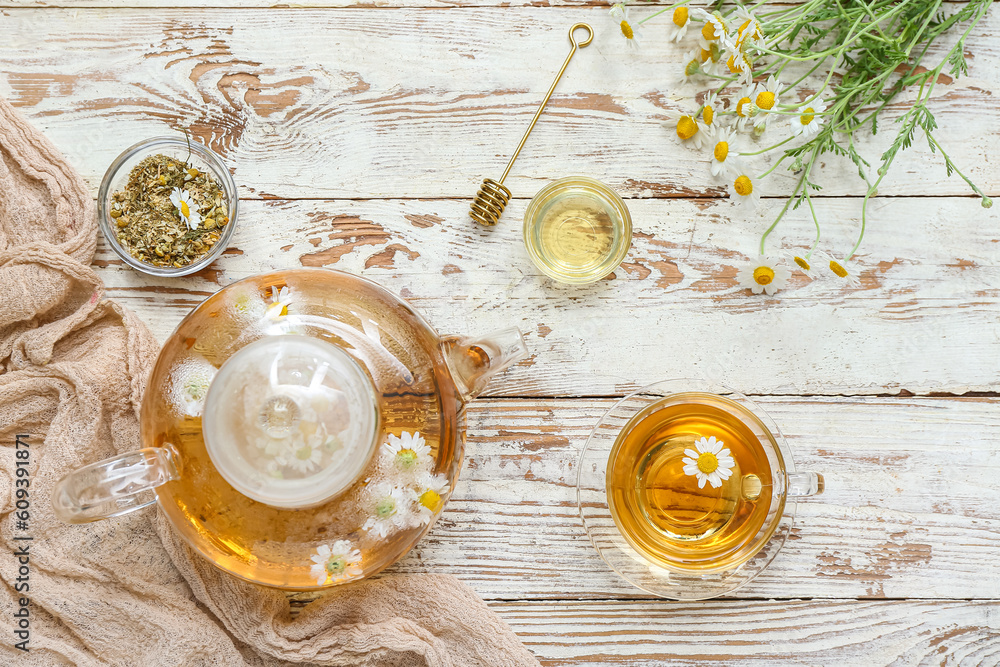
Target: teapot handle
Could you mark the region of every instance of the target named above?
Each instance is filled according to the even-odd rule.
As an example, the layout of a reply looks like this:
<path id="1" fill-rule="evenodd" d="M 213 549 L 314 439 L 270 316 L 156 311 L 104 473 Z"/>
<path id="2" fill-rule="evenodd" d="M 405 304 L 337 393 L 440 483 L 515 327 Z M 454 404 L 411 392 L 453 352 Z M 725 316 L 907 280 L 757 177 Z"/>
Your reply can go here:
<path id="1" fill-rule="evenodd" d="M 77 524 L 90 522 L 122 515 L 149 506 L 157 501 L 152 489 L 178 478 L 177 453 L 171 446 L 145 448 L 110 458 L 82 467 L 67 474 L 56 483 L 51 496 L 52 505 L 57 517 L 66 523 Z"/>

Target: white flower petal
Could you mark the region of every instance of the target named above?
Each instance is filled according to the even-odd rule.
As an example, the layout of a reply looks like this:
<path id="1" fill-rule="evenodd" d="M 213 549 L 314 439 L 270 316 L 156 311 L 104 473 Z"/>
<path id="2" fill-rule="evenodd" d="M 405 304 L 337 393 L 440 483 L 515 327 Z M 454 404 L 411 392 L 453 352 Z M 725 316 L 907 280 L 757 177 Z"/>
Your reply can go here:
<path id="1" fill-rule="evenodd" d="M 698 464 L 696 460 L 688 457 L 683 457 L 682 459 L 682 463 L 689 466 Z"/>
<path id="2" fill-rule="evenodd" d="M 692 476 L 696 475 L 699 471 L 696 465 L 688 465 L 683 468 L 684 475 Z"/>
<path id="3" fill-rule="evenodd" d="M 698 477 L 698 485 L 699 489 L 704 488 L 706 482 L 708 478 L 703 474 L 699 472 Z"/>

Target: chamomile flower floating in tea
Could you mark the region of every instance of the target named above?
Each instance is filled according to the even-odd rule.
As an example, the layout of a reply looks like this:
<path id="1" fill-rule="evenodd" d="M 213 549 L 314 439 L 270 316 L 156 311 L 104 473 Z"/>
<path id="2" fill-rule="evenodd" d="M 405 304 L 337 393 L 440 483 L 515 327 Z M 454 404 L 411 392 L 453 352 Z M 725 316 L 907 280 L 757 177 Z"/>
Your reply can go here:
<path id="1" fill-rule="evenodd" d="M 806 203 L 817 231 L 810 249 L 816 249 L 820 224 L 810 199 L 818 188 L 815 168 L 827 152 L 848 158 L 856 167 L 866 193 L 861 206 L 861 223 L 857 238 L 844 260 L 849 261 L 861 245 L 867 224 L 868 200 L 873 196 L 899 152 L 910 146 L 918 129 L 923 131 L 933 152 L 941 154 L 947 173 L 957 172 L 989 209 L 993 202 L 959 168 L 943 150 L 934 135 L 938 126 L 928 106 L 936 85 L 947 79 L 945 69 L 955 77 L 967 73 L 965 39 L 989 9 L 992 0 L 972 0 L 940 12 L 941 2 L 914 0 L 906 3 L 847 4 L 812 2 L 772 9 L 760 3 L 751 8 L 738 2 L 718 5 L 710 12 L 678 3 L 629 24 L 633 29 L 660 15 L 668 14 L 667 39 L 678 41 L 695 33 L 696 51 L 686 53 L 677 65 L 683 82 L 701 81 L 707 95 L 690 95 L 670 129 L 686 147 L 702 153 L 716 176 L 721 170 L 712 143 L 702 141 L 696 119 L 701 117 L 708 126 L 727 126 L 764 142 L 758 151 L 743 151 L 743 157 L 771 152 L 779 155 L 767 171 L 746 173 L 745 188 L 735 187 L 739 199 L 753 192 L 756 200 L 759 183 L 783 163 L 796 179 L 790 195 L 760 238 L 758 253 L 765 254 L 768 237 L 788 212 Z M 898 94 L 911 91 L 916 98 L 896 122 L 898 128 L 890 146 L 882 153 L 874 170 L 856 148 L 859 132 L 870 129 L 874 135 L 883 110 L 894 108 Z M 963 25 L 962 36 L 941 49 L 932 48 L 944 34 Z M 937 58 L 944 51 L 940 62 L 924 65 L 924 58 Z M 729 102 L 717 107 L 717 96 Z"/>
<path id="2" fill-rule="evenodd" d="M 376 482 L 370 488 L 366 488 L 363 493 L 363 501 L 368 517 L 361 528 L 377 538 L 384 538 L 397 530 L 404 529 L 422 521 L 422 517 L 415 513 L 413 505 L 417 502 L 417 496 L 412 489 L 394 485 L 390 482 Z"/>
<path id="3" fill-rule="evenodd" d="M 699 488 L 704 488 L 706 481 L 714 488 L 719 488 L 724 480 L 731 476 L 735 462 L 729 449 L 725 449 L 722 441 L 717 440 L 714 435 L 708 438 L 702 437 L 695 444 L 695 450 L 689 449 L 684 450 L 685 457 L 681 460 L 685 464 L 683 469 L 684 475 L 693 476 L 697 478 Z"/>
<path id="4" fill-rule="evenodd" d="M 754 262 L 745 264 L 738 270 L 737 279 L 740 287 L 749 288 L 755 295 L 765 291 L 769 296 L 784 287 L 791 275 L 788 269 L 776 261 L 760 255 Z"/>
<path id="5" fill-rule="evenodd" d="M 167 395 L 172 405 L 179 413 L 196 418 L 201 415 L 209 387 L 216 374 L 216 368 L 201 356 L 191 355 L 179 362 L 171 371 L 169 378 L 169 387 Z"/>
<path id="6" fill-rule="evenodd" d="M 388 435 L 388 442 L 383 445 L 384 454 L 400 472 L 413 472 L 428 465 L 432 462 L 431 455 L 431 450 L 419 432 L 415 433 L 402 432 L 398 437 L 392 434 Z"/>
<path id="7" fill-rule="evenodd" d="M 418 505 L 417 510 L 424 519 L 428 520 L 441 509 L 443 496 L 447 493 L 450 483 L 444 475 L 439 474 L 423 473 L 417 480 Z"/>
<path id="8" fill-rule="evenodd" d="M 271 301 L 267 306 L 266 313 L 266 317 L 273 321 L 278 321 L 289 315 L 289 305 L 291 302 L 291 295 L 288 286 L 282 286 L 280 290 L 272 286 L 271 289 Z"/>
<path id="9" fill-rule="evenodd" d="M 309 571 L 320 586 L 332 583 L 339 583 L 360 578 L 363 573 L 361 552 L 348 540 L 340 540 L 330 545 L 323 544 L 317 548 L 317 553 L 310 557 L 314 564 Z"/>

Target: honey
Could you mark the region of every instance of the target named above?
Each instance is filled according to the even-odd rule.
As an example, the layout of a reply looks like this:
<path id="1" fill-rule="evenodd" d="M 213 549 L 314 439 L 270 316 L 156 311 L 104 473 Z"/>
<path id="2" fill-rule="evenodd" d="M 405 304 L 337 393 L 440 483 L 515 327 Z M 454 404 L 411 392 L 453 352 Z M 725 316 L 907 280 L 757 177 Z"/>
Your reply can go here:
<path id="1" fill-rule="evenodd" d="M 630 246 L 631 220 L 623 201 L 608 187 L 592 179 L 573 177 L 559 180 L 542 189 L 531 201 L 525 216 L 524 237 L 526 247 L 533 262 L 547 275 L 561 282 L 572 283 L 589 283 L 607 276 L 621 263 Z"/>

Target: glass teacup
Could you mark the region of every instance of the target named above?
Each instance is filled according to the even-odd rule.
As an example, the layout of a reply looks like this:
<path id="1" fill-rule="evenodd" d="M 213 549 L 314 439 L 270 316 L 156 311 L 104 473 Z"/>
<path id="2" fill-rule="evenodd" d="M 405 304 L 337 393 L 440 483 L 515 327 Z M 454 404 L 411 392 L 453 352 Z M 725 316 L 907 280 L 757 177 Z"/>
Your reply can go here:
<path id="1" fill-rule="evenodd" d="M 750 582 L 774 559 L 793 526 L 796 499 L 821 493 L 824 479 L 818 473 L 796 473 L 786 441 L 774 421 L 749 398 L 729 388 L 704 380 L 670 380 L 645 387 L 619 401 L 604 415 L 591 434 L 581 454 L 578 469 L 578 503 L 585 528 L 602 558 L 628 582 L 654 595 L 681 600 L 705 599 L 727 594 Z"/>

